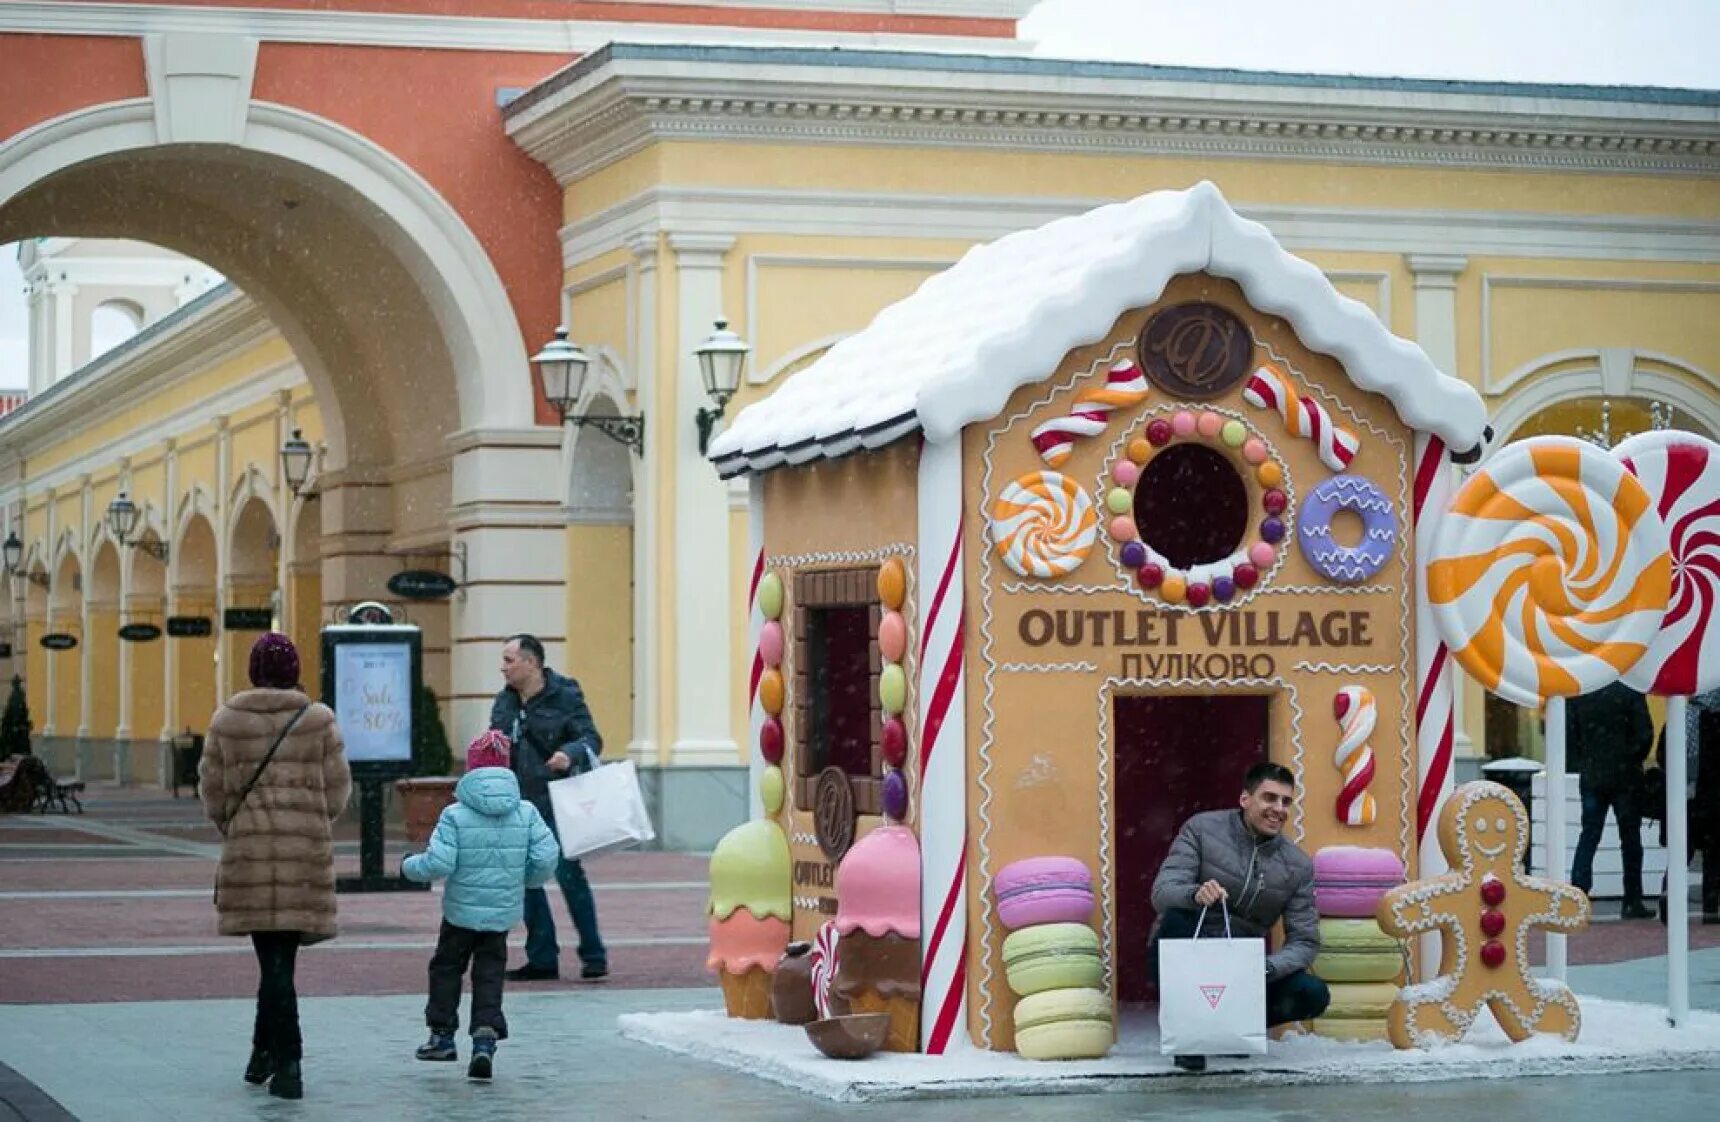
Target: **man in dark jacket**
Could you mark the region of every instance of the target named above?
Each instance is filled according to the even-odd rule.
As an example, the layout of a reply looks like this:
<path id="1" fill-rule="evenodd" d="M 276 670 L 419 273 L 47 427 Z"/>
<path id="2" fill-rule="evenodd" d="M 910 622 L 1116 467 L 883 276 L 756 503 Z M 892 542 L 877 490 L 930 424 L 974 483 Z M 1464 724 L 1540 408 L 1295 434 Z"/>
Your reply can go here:
<path id="1" fill-rule="evenodd" d="M 545 667 L 543 645 L 534 636 L 522 634 L 509 638 L 503 649 L 501 670 L 506 684 L 494 700 L 489 725 L 512 740 L 511 768 L 518 778 L 521 796 L 536 807 L 554 831 L 556 827 L 547 787 L 552 780 L 595 767 L 603 744 L 577 682 Z M 578 933 L 582 980 L 599 980 L 608 975 L 607 954 L 599 933 L 594 897 L 580 862 L 561 858 L 554 873 Z M 527 933 L 525 965 L 507 973 L 510 980 L 527 981 L 559 978 L 559 953 L 553 916 L 545 889 L 527 888 L 523 907 Z"/>
<path id="2" fill-rule="evenodd" d="M 1594 858 L 1605 827 L 1609 808 L 1617 823 L 1623 863 L 1623 919 L 1648 919 L 1654 914 L 1644 905 L 1640 794 L 1644 764 L 1653 745 L 1654 727 L 1644 696 L 1620 681 L 1590 694 L 1572 698 L 1566 704 L 1567 755 L 1571 768 L 1580 773 L 1581 829 L 1571 870 L 1571 884 L 1587 893 L 1592 890 Z"/>
<path id="3" fill-rule="evenodd" d="M 1282 765 L 1262 761 L 1249 768 L 1244 778 L 1239 810 L 1215 810 L 1196 814 L 1183 825 L 1152 886 L 1151 902 L 1160 919 L 1153 939 L 1186 939 L 1195 935 L 1224 937 L 1223 909 L 1212 909 L 1224 900 L 1232 936 L 1263 938 L 1281 918 L 1284 925 L 1285 945 L 1266 957 L 1268 1027 L 1318 1017 L 1330 1002 L 1327 983 L 1308 972 L 1321 948 L 1310 858 L 1281 834 L 1294 800 L 1294 775 Z M 1177 1055 L 1173 1061 L 1184 1070 L 1204 1070 L 1206 1057 Z M 1208 909 L 1203 925 L 1200 909 Z"/>

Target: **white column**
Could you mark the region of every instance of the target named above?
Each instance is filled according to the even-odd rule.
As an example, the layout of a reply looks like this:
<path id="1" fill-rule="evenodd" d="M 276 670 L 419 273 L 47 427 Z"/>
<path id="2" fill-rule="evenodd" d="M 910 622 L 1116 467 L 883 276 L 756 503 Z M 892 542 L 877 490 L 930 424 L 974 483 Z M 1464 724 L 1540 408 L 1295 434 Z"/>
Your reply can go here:
<path id="1" fill-rule="evenodd" d="M 172 616 L 177 608 L 176 574 L 179 562 L 176 518 L 177 514 L 177 440 L 170 438 L 165 443 L 163 463 L 164 491 L 164 537 L 171 548 L 165 574 L 164 609 L 166 615 Z M 173 640 L 164 638 L 163 677 L 163 725 L 159 737 L 164 747 L 162 757 L 171 768 L 171 743 L 177 732 L 178 710 L 176 660 Z M 166 786 L 170 780 L 165 767 L 160 781 Z"/>
<path id="2" fill-rule="evenodd" d="M 56 491 L 51 486 L 45 493 L 45 535 L 43 543 L 46 569 L 50 582 L 45 599 L 43 634 L 51 633 L 54 628 L 54 587 L 52 582 L 56 576 L 54 551 L 56 540 Z M 44 694 L 46 713 L 41 733 L 44 738 L 54 737 L 57 733 L 54 721 L 57 708 L 55 704 L 56 668 L 57 659 L 51 653 L 42 660 L 46 669 Z"/>
<path id="3" fill-rule="evenodd" d="M 1546 836 L 1543 843 L 1545 876 L 1553 882 L 1568 883 L 1570 871 L 1566 858 L 1566 700 L 1563 696 L 1548 698 L 1546 705 L 1545 783 L 1546 801 Z M 1549 931 L 1546 935 L 1546 976 L 1561 981 L 1566 978 L 1567 956 L 1567 936 Z"/>
<path id="4" fill-rule="evenodd" d="M 657 364 L 658 310 L 658 243 L 655 234 L 632 239 L 628 246 L 634 258 L 633 366 L 636 379 L 636 399 L 646 419 L 643 450 L 635 463 L 633 506 L 633 595 L 634 673 L 633 738 L 628 747 L 629 757 L 642 764 L 657 764 L 661 733 L 658 728 L 658 622 L 660 615 L 658 580 L 658 509 L 657 478 L 666 434 L 674 447 L 672 409 L 660 412 L 655 406 L 673 395 L 660 394 L 661 380 Z"/>
<path id="5" fill-rule="evenodd" d="M 129 741 L 131 736 L 130 717 L 134 642 L 120 641 L 117 664 L 118 684 L 118 711 L 114 730 L 116 779 L 121 779 L 120 743 Z M 117 549 L 119 567 L 118 612 L 115 621 L 121 626 L 128 621 L 132 580 L 132 570 L 136 560 L 136 549 Z M 122 457 L 119 463 L 118 487 L 130 493 L 130 457 Z M 136 533 L 140 538 L 144 530 L 144 523 L 140 520 Z M 135 498 L 141 511 L 144 503 Z"/>
<path id="6" fill-rule="evenodd" d="M 680 563 L 675 564 L 675 731 L 670 763 L 734 765 L 739 751 L 732 737 L 734 699 L 730 690 L 731 641 L 728 606 L 739 590 L 729 565 L 729 506 L 727 488 L 698 450 L 695 410 L 707 404 L 694 350 L 712 331 L 716 320 L 723 317 L 723 265 L 734 238 L 721 235 L 670 234 L 669 243 L 676 254 L 678 323 L 677 350 L 669 365 L 678 371 L 673 416 L 658 420 L 657 429 L 673 440 L 675 510 L 670 548 Z"/>
<path id="7" fill-rule="evenodd" d="M 529 632 L 542 639 L 550 667 L 565 670 L 566 525 L 560 468 L 561 434 L 559 428 L 535 427 L 526 429 L 464 430 L 448 438 L 454 451 L 451 529 L 467 550 L 467 577 L 462 593 L 451 605 L 453 721 L 452 742 L 463 744 L 485 728 L 493 694 L 500 688 L 499 659 L 503 639 L 512 633 Z"/>
<path id="8" fill-rule="evenodd" d="M 1467 267 L 1467 258 L 1459 255 L 1411 254 L 1405 258 L 1413 280 L 1416 341 L 1440 371 L 1452 377 L 1460 377 L 1457 340 L 1458 326 L 1456 299 L 1458 278 Z M 1458 676 L 1448 663 L 1447 674 L 1453 676 L 1454 754 L 1459 757 L 1474 757 L 1477 751 L 1466 725 L 1466 696 L 1474 687 L 1466 677 Z M 1446 471 L 1455 474 L 1457 469 L 1449 466 Z M 1451 449 L 1459 454 L 1467 449 Z"/>
<path id="9" fill-rule="evenodd" d="M 271 460 L 276 500 L 275 507 L 280 512 L 281 524 L 275 528 L 281 544 L 277 553 L 276 589 L 280 615 L 277 625 L 282 632 L 290 632 L 292 627 L 289 600 L 289 575 L 293 561 L 294 538 L 292 520 L 294 495 L 286 479 L 278 452 L 288 438 L 292 429 L 291 389 L 277 391 L 273 446 L 277 451 Z M 304 683 L 313 695 L 319 687 L 312 683 Z"/>
<path id="10" fill-rule="evenodd" d="M 63 279 L 49 281 L 47 287 L 52 329 L 51 365 L 48 385 L 54 384 L 74 371 L 75 306 L 78 286 Z"/>
<path id="11" fill-rule="evenodd" d="M 1667 804 L 1664 811 L 1667 830 L 1666 848 L 1668 864 L 1666 895 L 1668 943 L 1668 1020 L 1674 1028 L 1682 1027 L 1687 1023 L 1690 1005 L 1688 899 L 1689 894 L 1687 783 L 1687 717 L 1689 698 L 1676 696 L 1667 698 L 1663 760 Z M 1704 849 L 1703 862 L 1720 859 Z"/>
<path id="12" fill-rule="evenodd" d="M 229 416 L 219 415 L 212 420 L 216 431 L 216 483 L 212 518 L 215 537 L 215 570 L 214 581 L 216 652 L 216 698 L 219 705 L 231 695 L 232 669 L 224 623 L 224 611 L 228 604 L 228 583 L 231 567 L 229 511 L 232 482 L 232 436 Z"/>
<path id="13" fill-rule="evenodd" d="M 79 650 L 79 721 L 75 736 L 81 741 L 90 735 L 92 708 L 92 627 L 90 607 L 91 558 L 89 549 L 92 496 L 91 476 L 83 473 L 78 479 L 80 490 L 79 499 L 80 521 L 78 532 L 81 588 L 79 592 L 80 635 Z"/>

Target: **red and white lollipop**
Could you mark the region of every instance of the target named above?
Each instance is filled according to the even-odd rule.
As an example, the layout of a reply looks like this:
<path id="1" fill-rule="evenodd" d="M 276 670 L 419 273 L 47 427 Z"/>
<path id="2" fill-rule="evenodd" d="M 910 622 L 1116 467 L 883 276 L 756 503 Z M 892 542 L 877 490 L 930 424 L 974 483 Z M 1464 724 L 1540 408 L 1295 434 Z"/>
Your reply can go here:
<path id="1" fill-rule="evenodd" d="M 1622 678 L 1638 691 L 1664 696 L 1690 696 L 1720 688 L 1720 627 L 1715 626 L 1716 601 L 1720 599 L 1720 444 L 1691 433 L 1661 430 L 1639 434 L 1620 443 L 1612 450 L 1647 491 L 1668 533 L 1672 563 L 1671 598 L 1659 632 L 1642 658 Z"/>

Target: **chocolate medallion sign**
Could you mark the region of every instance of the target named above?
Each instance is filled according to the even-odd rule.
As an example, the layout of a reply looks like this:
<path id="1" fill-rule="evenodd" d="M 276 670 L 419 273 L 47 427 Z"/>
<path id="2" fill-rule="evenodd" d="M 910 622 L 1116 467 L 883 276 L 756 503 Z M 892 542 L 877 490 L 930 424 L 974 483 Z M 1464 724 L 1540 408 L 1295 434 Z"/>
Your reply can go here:
<path id="1" fill-rule="evenodd" d="M 44 648 L 51 651 L 62 651 L 74 649 L 78 644 L 77 638 L 71 634 L 61 633 L 52 633 L 41 636 L 40 645 Z"/>
<path id="2" fill-rule="evenodd" d="M 403 599 L 428 600 L 446 599 L 458 589 L 458 583 L 448 574 L 427 570 L 407 570 L 395 574 L 389 578 L 386 586 L 389 592 Z"/>
<path id="3" fill-rule="evenodd" d="M 1157 313 L 1147 322 L 1139 341 L 1140 362 L 1150 381 L 1172 395 L 1206 400 L 1223 393 L 1247 375 L 1253 352 L 1253 339 L 1247 327 L 1235 314 L 1215 304 L 1196 302 L 1174 305 Z"/>
<path id="4" fill-rule="evenodd" d="M 819 774 L 815 785 L 813 812 L 815 832 L 820 849 L 832 861 L 839 861 L 853 843 L 855 831 L 855 807 L 852 787 L 846 773 L 838 767 L 828 767 Z"/>

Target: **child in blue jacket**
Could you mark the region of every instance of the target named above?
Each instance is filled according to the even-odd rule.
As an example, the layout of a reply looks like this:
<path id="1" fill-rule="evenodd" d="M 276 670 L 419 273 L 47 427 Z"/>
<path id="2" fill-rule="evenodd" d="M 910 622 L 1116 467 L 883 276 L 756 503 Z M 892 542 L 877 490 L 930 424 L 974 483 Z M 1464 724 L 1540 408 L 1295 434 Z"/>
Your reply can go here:
<path id="1" fill-rule="evenodd" d="M 419 1060 L 457 1061 L 455 1040 L 462 979 L 470 962 L 472 978 L 470 1029 L 473 1040 L 468 1076 L 474 1079 L 490 1079 L 497 1043 L 508 1035 L 502 1009 L 507 932 L 522 921 L 524 888 L 544 885 L 553 875 L 560 853 L 556 838 L 536 808 L 521 799 L 517 780 L 508 766 L 509 740 L 499 733 L 489 731 L 468 748 L 467 773 L 456 786 L 456 802 L 443 810 L 426 852 L 405 858 L 402 875 L 418 882 L 447 877 L 439 942 L 429 965 L 429 996 L 425 1013 L 431 1037 L 415 1054 Z"/>

